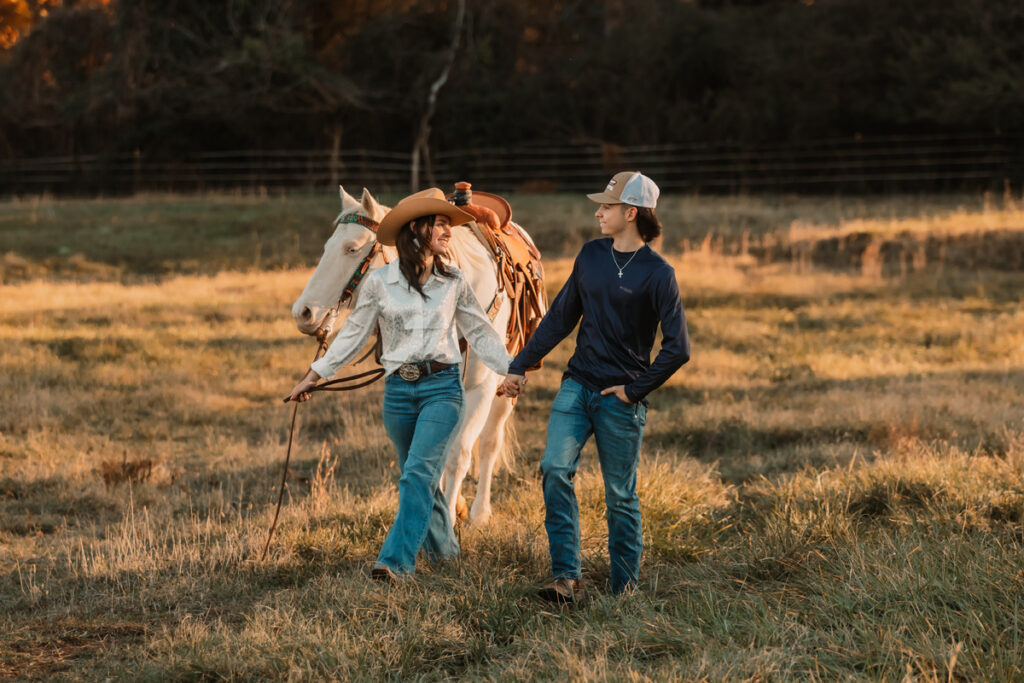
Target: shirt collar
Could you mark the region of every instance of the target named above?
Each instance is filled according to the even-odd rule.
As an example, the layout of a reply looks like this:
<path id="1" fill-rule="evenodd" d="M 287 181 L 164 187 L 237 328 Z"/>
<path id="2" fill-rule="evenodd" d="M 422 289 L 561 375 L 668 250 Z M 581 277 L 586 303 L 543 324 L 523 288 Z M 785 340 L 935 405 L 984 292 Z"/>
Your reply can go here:
<path id="1" fill-rule="evenodd" d="M 400 263 L 397 259 L 385 266 L 384 279 L 387 284 L 396 284 L 405 283 L 405 279 L 400 269 Z M 431 277 L 427 279 L 427 284 L 439 279 L 435 273 L 431 273 Z"/>
<path id="2" fill-rule="evenodd" d="M 389 284 L 396 284 L 400 282 L 403 276 L 401 274 L 399 261 L 397 259 L 386 266 L 384 276 L 385 282 Z"/>

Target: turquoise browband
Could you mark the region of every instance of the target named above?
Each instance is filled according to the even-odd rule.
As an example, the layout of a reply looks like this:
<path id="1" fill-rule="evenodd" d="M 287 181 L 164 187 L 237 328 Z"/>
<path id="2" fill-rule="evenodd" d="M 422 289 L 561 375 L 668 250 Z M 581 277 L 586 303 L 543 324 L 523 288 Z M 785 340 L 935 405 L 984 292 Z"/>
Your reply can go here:
<path id="1" fill-rule="evenodd" d="M 350 214 L 341 218 L 338 222 L 341 223 L 354 223 L 359 224 L 375 232 L 376 232 L 379 225 L 379 223 L 367 217 L 356 214 Z"/>

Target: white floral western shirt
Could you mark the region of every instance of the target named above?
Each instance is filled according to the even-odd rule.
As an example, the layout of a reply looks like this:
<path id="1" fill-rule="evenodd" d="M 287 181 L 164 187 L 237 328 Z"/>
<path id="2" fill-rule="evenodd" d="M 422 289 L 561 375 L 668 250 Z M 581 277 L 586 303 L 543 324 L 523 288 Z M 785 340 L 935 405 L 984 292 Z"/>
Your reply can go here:
<path id="1" fill-rule="evenodd" d="M 458 339 L 460 330 L 472 349 L 490 369 L 503 376 L 507 374 L 511 357 L 507 352 L 504 339 L 496 332 L 473 292 L 463 272 L 455 266 L 447 266 L 453 277 L 446 278 L 433 274 L 423 287 L 425 298 L 408 284 L 396 261 L 370 272 L 365 278 L 355 307 L 323 357 L 311 364 L 311 368 L 322 378 L 330 378 L 340 368 L 353 360 L 365 344 L 379 322 L 383 349 L 381 362 L 389 376 L 403 364 L 431 361 L 457 365 L 461 360 Z"/>

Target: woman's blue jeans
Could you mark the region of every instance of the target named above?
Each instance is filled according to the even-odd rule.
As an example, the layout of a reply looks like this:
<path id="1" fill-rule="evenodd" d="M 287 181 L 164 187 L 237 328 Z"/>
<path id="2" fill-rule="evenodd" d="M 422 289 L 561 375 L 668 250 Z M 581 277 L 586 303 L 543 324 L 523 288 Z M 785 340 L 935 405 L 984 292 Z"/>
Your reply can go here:
<path id="1" fill-rule="evenodd" d="M 386 431 L 396 450 L 400 470 L 398 511 L 378 556 L 377 565 L 385 565 L 400 574 L 413 573 L 417 556 L 421 546 L 430 561 L 458 556 L 460 548 L 455 537 L 446 502 L 439 485 L 449 447 L 456 435 L 463 412 L 464 394 L 458 365 L 409 383 L 394 373 L 386 378 L 383 408 L 383 421 Z"/>
<path id="2" fill-rule="evenodd" d="M 548 537 L 554 577 L 581 578 L 578 507 L 573 482 L 579 463 L 581 450 L 591 435 L 595 437 L 605 490 L 606 513 L 609 535 L 610 577 L 612 590 L 618 594 L 637 584 L 642 548 L 641 516 L 636 488 L 638 459 L 646 417 L 646 407 L 641 404 L 627 404 L 613 395 L 604 395 L 586 388 L 572 378 L 565 378 L 552 405 L 545 454 L 541 464 L 546 512 L 545 525 Z"/>

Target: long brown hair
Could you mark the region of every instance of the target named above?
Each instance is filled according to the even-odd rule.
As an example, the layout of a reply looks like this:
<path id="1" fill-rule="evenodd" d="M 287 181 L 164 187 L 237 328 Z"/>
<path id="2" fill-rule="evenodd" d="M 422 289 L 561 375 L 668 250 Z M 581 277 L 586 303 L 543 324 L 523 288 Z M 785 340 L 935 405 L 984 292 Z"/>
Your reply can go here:
<path id="1" fill-rule="evenodd" d="M 397 234 L 395 243 L 398 253 L 400 270 L 406 279 L 410 287 L 426 298 L 420 280 L 426 267 L 423 251 L 429 244 L 436 216 L 430 215 L 417 218 L 401 227 Z M 433 272 L 439 276 L 449 278 L 454 276 L 447 267 L 443 256 L 435 254 L 433 261 Z"/>
<path id="2" fill-rule="evenodd" d="M 637 210 L 636 222 L 638 232 L 642 240 L 647 244 L 662 234 L 663 226 L 655 213 L 654 209 L 645 207 L 635 207 Z"/>

